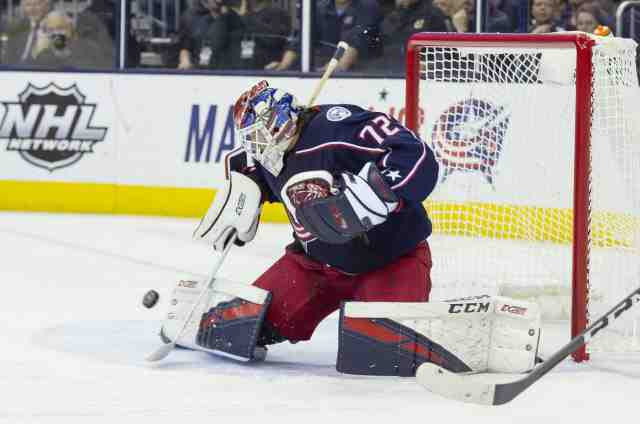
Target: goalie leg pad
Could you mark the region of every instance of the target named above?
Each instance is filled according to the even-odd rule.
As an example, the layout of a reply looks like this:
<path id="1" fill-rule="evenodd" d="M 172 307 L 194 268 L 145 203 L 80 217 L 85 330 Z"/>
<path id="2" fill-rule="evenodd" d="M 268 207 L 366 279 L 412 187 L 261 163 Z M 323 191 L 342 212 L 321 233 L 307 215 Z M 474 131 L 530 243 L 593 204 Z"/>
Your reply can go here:
<path id="1" fill-rule="evenodd" d="M 541 334 L 541 314 L 536 304 L 502 297 L 496 297 L 492 325 L 487 371 L 491 372 L 516 373 L 530 370 L 534 367 Z"/>
<path id="2" fill-rule="evenodd" d="M 262 304 L 253 303 L 240 298 L 235 298 L 227 302 L 221 302 L 209 309 L 202 317 L 196 339 L 196 344 L 208 350 L 213 350 L 244 358 L 251 360 L 256 359 L 254 355 L 267 306 L 268 308 L 269 298 Z"/>
<path id="3" fill-rule="evenodd" d="M 339 372 L 350 374 L 388 376 L 414 376 L 418 366 L 425 362 L 432 362 L 456 372 L 464 372 L 471 371 L 470 367 L 454 354 L 442 346 L 412 329 L 392 319 L 376 318 L 350 317 L 345 315 L 344 303 L 341 309 L 339 332 L 339 348 L 336 368 Z"/>
<path id="4" fill-rule="evenodd" d="M 267 349 L 258 345 L 265 314 L 270 302 L 271 296 L 269 292 L 256 287 L 220 279 L 215 281 L 213 287 L 208 289 L 203 301 L 197 306 L 188 323 L 185 331 L 177 341 L 177 345 L 191 349 L 224 354 L 247 360 L 263 360 Z M 192 281 L 180 281 L 172 294 L 171 307 L 161 331 L 161 338 L 165 341 L 174 340 L 200 292 L 202 282 Z"/>
<path id="5" fill-rule="evenodd" d="M 418 366 L 425 362 L 432 362 L 452 372 L 500 372 L 515 373 L 528 371 L 534 367 L 540 333 L 540 312 L 535 304 L 502 297 L 482 296 L 444 302 L 347 302 L 342 307 L 338 364 L 338 371 L 349 373 L 383 375 L 413 375 Z"/>

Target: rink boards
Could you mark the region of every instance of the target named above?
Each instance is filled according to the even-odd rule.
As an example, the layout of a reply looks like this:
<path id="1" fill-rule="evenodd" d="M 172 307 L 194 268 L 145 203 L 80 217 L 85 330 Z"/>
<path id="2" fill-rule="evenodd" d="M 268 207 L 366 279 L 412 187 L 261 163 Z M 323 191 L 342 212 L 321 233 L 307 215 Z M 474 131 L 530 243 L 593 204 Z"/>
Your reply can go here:
<path id="1" fill-rule="evenodd" d="M 205 211 L 222 179 L 224 155 L 236 147 L 232 116 L 232 106 L 238 95 L 261 78 L 250 76 L 241 76 L 3 72 L 0 87 L 0 209 L 9 210 L 139 214 L 182 216 L 199 216 Z M 375 79 L 334 79 L 327 84 L 317 102 L 349 102 L 380 110 L 403 119 L 404 84 L 403 80 Z M 317 80 L 305 78 L 270 78 L 270 83 L 296 92 L 303 102 L 307 100 Z M 278 207 L 266 209 L 266 219 L 278 221 L 286 219 L 283 210 Z"/>
<path id="2" fill-rule="evenodd" d="M 222 182 L 224 155 L 237 147 L 232 118 L 232 107 L 238 95 L 261 78 L 252 76 L 197 75 L 3 72 L 0 86 L 0 209 L 11 210 L 163 215 L 196 217 L 202 215 Z M 471 204 L 481 217 L 500 208 L 535 208 L 565 214 L 571 207 L 571 197 L 554 195 L 540 190 L 540 172 L 532 167 L 532 155 L 538 159 L 572 155 L 571 150 L 563 151 L 557 141 L 571 137 L 557 134 L 563 129 L 536 124 L 534 141 L 529 127 L 517 121 L 526 118 L 525 105 L 505 103 L 510 124 L 502 134 L 503 151 L 490 184 L 481 172 L 454 173 L 442 181 L 432 199 L 448 213 L 469 213 L 458 206 Z M 333 78 L 327 84 L 316 103 L 350 103 L 385 112 L 404 121 L 404 81 L 400 79 Z M 429 97 L 420 135 L 432 146 L 441 118 L 469 94 L 452 95 L 452 86 L 441 92 L 422 93 Z M 618 188 L 611 207 L 605 210 L 618 216 L 629 210 L 625 184 L 620 178 L 616 159 L 611 159 L 604 166 L 612 187 Z M 269 79 L 271 85 L 288 89 L 306 103 L 317 81 L 313 78 L 275 77 Z M 549 181 L 568 186 L 563 191 L 571 191 L 571 171 L 564 161 L 545 161 L 544 170 Z M 567 93 L 550 90 L 541 95 L 540 99 L 553 117 L 562 112 L 552 110 Z M 268 205 L 263 218 L 270 221 L 285 221 L 283 208 Z M 473 195 L 455 188 L 460 178 L 474 186 Z M 481 224 L 479 236 L 495 229 Z M 557 241 L 566 242 L 568 234 L 560 234 Z M 537 193 L 534 200 L 522 193 Z M 491 103 L 503 103 L 501 99 L 487 99 Z M 522 98 L 532 99 L 523 92 Z M 463 122 L 474 117 L 462 117 Z"/>

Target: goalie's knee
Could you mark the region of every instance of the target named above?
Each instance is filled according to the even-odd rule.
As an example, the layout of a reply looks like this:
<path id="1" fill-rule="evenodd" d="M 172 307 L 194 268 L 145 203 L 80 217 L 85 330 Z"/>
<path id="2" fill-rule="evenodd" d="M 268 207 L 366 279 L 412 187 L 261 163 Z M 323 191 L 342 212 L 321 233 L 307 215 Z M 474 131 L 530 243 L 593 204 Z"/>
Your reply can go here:
<path id="1" fill-rule="evenodd" d="M 270 301 L 270 292 L 253 286 L 217 279 L 212 288 L 208 288 L 203 300 L 194 310 L 184 331 L 176 342 L 180 346 L 192 349 L 226 354 L 250 360 L 262 360 L 266 355 L 266 348 L 260 343 L 264 317 Z M 190 281 L 180 281 L 173 293 L 170 309 L 161 329 L 161 336 L 165 341 L 174 340 L 178 336 L 186 318 L 200 295 L 202 282 Z"/>

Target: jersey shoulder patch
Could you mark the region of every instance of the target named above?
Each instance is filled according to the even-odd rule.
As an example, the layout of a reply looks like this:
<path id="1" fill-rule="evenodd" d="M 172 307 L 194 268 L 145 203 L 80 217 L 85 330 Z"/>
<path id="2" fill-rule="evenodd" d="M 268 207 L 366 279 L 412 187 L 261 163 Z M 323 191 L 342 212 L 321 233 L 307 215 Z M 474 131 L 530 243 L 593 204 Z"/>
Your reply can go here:
<path id="1" fill-rule="evenodd" d="M 351 111 L 345 107 L 341 106 L 333 106 L 327 110 L 326 115 L 326 119 L 332 122 L 336 122 L 344 120 L 348 118 L 352 115 Z"/>

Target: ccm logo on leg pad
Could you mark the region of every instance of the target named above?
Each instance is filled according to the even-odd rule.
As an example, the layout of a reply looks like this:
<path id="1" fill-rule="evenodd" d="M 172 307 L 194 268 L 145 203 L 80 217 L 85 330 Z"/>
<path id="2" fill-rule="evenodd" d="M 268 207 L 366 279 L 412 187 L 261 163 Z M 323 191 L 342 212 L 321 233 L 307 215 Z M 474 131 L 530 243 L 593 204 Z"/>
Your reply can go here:
<path id="1" fill-rule="evenodd" d="M 491 302 L 472 302 L 470 303 L 454 303 L 450 304 L 448 313 L 471 313 L 488 312 Z"/>

